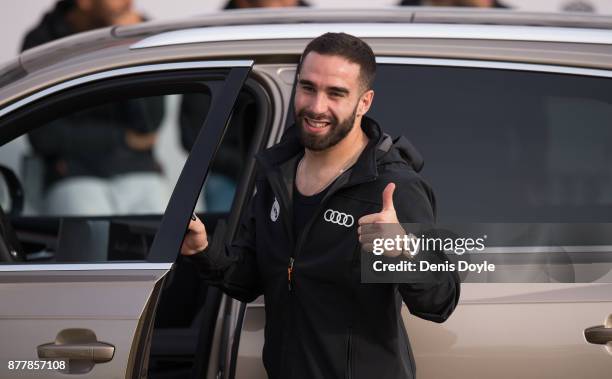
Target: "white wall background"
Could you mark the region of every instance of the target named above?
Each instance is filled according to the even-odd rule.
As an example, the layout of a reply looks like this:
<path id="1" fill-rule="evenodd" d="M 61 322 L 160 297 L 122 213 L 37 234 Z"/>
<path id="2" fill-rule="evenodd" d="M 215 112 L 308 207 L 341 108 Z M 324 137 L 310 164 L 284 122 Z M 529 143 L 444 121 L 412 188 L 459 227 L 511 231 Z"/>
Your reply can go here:
<path id="1" fill-rule="evenodd" d="M 36 25 L 44 13 L 53 6 L 56 0 L 0 0 L 0 65 L 10 59 L 16 57 L 23 37 L 27 30 Z M 226 0 L 134 0 L 136 8 L 146 14 L 153 19 L 170 19 L 190 16 L 219 9 L 225 4 Z M 522 10 L 545 11 L 558 11 L 565 3 L 579 1 L 588 2 L 594 5 L 598 13 L 612 14 L 612 0 L 500 0 L 506 4 Z M 322 7 L 367 7 L 396 4 L 400 0 L 307 0 L 311 5 Z"/>

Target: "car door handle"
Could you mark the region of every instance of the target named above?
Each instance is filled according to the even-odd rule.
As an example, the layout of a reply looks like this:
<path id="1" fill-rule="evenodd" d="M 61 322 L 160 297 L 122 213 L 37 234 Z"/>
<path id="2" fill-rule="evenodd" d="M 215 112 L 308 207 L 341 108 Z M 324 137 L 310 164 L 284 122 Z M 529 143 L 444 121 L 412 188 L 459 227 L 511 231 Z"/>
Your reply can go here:
<path id="1" fill-rule="evenodd" d="M 604 320 L 604 325 L 593 326 L 588 328 L 584 330 L 584 336 L 586 341 L 593 344 L 607 345 L 608 350 L 612 355 L 612 313 Z"/>
<path id="2" fill-rule="evenodd" d="M 94 363 L 102 363 L 110 361 L 114 357 L 115 346 L 102 342 L 88 342 L 84 343 L 64 344 L 60 345 L 53 343 L 49 343 L 38 346 L 37 349 L 39 358 L 54 359 L 68 359 L 92 361 Z"/>
<path id="3" fill-rule="evenodd" d="M 607 327 L 603 325 L 598 325 L 600 326 L 595 326 L 585 329 L 584 334 L 586 341 L 593 344 L 599 344 L 604 345 L 612 341 L 612 328 Z"/>

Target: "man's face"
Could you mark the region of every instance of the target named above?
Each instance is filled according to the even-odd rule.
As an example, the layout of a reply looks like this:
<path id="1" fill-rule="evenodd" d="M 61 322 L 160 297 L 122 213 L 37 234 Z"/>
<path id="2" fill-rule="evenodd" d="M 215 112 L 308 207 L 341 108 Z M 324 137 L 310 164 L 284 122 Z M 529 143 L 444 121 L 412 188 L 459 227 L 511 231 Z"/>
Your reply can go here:
<path id="1" fill-rule="evenodd" d="M 324 150 L 334 146 L 350 133 L 354 125 L 358 111 L 362 115 L 364 111 L 363 103 L 364 89 L 360 79 L 360 66 L 339 56 L 322 55 L 311 51 L 303 60 L 298 79 L 294 100 L 295 116 L 296 124 L 299 129 L 301 141 L 305 148 L 316 151 Z"/>

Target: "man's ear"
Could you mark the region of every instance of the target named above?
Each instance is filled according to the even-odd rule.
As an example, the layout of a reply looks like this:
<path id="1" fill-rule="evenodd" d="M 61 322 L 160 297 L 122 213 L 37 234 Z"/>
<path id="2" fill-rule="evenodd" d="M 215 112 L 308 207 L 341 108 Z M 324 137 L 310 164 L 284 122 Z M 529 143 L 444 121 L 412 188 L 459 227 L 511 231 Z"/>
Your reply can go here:
<path id="1" fill-rule="evenodd" d="M 374 97 L 374 91 L 371 89 L 362 94 L 359 103 L 357 111 L 357 116 L 362 116 L 366 114 L 370 108 Z"/>

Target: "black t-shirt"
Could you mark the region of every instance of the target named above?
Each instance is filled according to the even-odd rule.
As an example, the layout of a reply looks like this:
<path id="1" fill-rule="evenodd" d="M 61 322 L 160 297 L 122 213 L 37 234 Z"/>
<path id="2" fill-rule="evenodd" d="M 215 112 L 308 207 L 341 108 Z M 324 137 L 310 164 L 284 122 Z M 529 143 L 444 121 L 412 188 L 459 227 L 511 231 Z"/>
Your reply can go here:
<path id="1" fill-rule="evenodd" d="M 330 183 L 323 191 L 311 196 L 306 196 L 300 193 L 295 184 L 296 181 L 294 179 L 294 187 L 293 194 L 294 192 L 293 207 L 293 223 L 295 235 L 299 235 L 306 225 L 314 215 L 314 213 L 325 196 L 332 184 Z"/>

